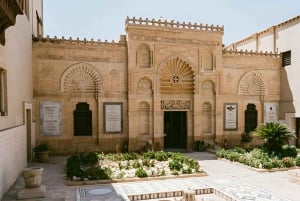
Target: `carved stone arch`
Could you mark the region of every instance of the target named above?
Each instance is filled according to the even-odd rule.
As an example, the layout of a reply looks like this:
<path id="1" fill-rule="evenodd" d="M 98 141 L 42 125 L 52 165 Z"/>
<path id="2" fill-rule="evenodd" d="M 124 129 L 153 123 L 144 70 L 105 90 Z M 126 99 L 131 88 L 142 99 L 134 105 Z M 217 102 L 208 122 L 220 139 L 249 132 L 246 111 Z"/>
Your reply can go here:
<path id="1" fill-rule="evenodd" d="M 263 78 L 258 72 L 252 71 L 247 73 L 241 78 L 239 85 L 239 95 L 265 95 L 267 90 L 265 82 Z"/>
<path id="2" fill-rule="evenodd" d="M 150 109 L 150 104 L 149 103 L 145 101 L 141 101 L 140 103 L 139 101 L 139 106 L 138 107 L 140 108 L 137 108 L 141 111 L 149 111 Z"/>
<path id="3" fill-rule="evenodd" d="M 215 86 L 214 82 L 210 80 L 207 80 L 203 82 L 201 86 L 202 86 L 202 89 L 203 95 L 209 95 L 211 96 L 216 94 L 215 90 Z"/>
<path id="4" fill-rule="evenodd" d="M 145 77 L 141 78 L 138 82 L 138 91 L 140 92 L 147 93 L 151 93 L 152 91 L 152 82 L 149 78 Z"/>
<path id="5" fill-rule="evenodd" d="M 183 60 L 178 57 L 175 58 L 163 64 L 160 70 L 160 93 L 163 94 L 193 94 L 194 92 L 194 73 L 191 68 L 190 64 Z"/>
<path id="6" fill-rule="evenodd" d="M 136 54 L 137 64 L 140 67 L 146 68 L 150 67 L 151 61 L 150 46 L 147 44 L 143 43 L 138 46 Z"/>
<path id="7" fill-rule="evenodd" d="M 93 66 L 87 63 L 78 63 L 72 65 L 66 69 L 61 78 L 61 92 L 72 94 L 85 93 L 90 93 L 98 95 L 102 95 L 103 85 L 101 76 Z"/>

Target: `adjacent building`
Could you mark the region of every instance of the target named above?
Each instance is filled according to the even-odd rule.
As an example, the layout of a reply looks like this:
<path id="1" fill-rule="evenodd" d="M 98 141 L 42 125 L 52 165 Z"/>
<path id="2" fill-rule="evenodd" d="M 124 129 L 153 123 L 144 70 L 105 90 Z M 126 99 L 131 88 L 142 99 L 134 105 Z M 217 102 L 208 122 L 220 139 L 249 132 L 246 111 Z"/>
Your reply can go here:
<path id="1" fill-rule="evenodd" d="M 268 28 L 230 45 L 226 49 L 234 50 L 235 51 L 243 49 L 243 50 L 263 52 L 268 51 L 276 52 L 281 54 L 281 77 L 276 81 L 281 83 L 279 109 L 279 119 L 288 124 L 288 126 L 294 129 L 299 140 L 300 118 L 300 93 L 298 89 L 300 85 L 300 80 L 298 76 L 300 72 L 299 68 L 300 62 L 300 44 L 299 40 L 300 32 L 300 15 L 295 17 L 281 23 Z"/>
<path id="2" fill-rule="evenodd" d="M 35 135 L 34 131 L 33 102 L 32 69 L 32 35 L 36 36 L 42 34 L 43 17 L 42 0 L 1 0 L 0 3 L 0 154 L 0 199 L 16 179 L 27 165 L 27 161 L 32 160 L 32 147 L 34 143 Z"/>

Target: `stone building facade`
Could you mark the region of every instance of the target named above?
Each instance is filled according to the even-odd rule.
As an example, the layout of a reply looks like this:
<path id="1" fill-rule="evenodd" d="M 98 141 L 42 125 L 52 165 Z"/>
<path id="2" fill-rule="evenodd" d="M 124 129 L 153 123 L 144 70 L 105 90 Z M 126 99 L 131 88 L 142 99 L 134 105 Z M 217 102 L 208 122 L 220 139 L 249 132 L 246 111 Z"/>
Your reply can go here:
<path id="1" fill-rule="evenodd" d="M 299 43 L 294 42 L 298 40 L 300 33 L 300 15 L 297 16 L 251 35 L 248 37 L 229 45 L 226 49 L 230 49 L 235 50 L 240 49 L 244 49 L 256 51 L 271 51 L 280 53 L 282 56 L 282 64 L 280 81 L 281 83 L 281 95 L 279 105 L 280 110 L 279 115 L 279 119 L 287 124 L 290 128 L 294 130 L 297 137 L 297 145 L 300 146 L 299 136 L 300 138 L 300 93 L 298 89 L 300 82 L 298 78 L 300 61 L 300 52 Z"/>
<path id="2" fill-rule="evenodd" d="M 279 55 L 272 53 L 264 53 L 241 51 L 226 51 L 222 45 L 223 27 L 180 22 L 131 18 L 127 18 L 125 24 L 127 36 L 120 35 L 120 42 L 108 42 L 36 37 L 33 41 L 33 71 L 34 101 L 37 143 L 47 142 L 53 154 L 92 151 L 118 151 L 126 148 L 130 150 L 141 150 L 149 146 L 159 149 L 169 148 L 192 149 L 195 141 L 203 140 L 207 143 L 231 146 L 240 144 L 241 135 L 245 129 L 252 130 L 257 125 L 271 118 L 278 118 L 277 106 L 280 99 L 280 71 L 281 61 Z M 274 106 L 275 110 L 267 115 L 264 111 L 266 105 Z"/>

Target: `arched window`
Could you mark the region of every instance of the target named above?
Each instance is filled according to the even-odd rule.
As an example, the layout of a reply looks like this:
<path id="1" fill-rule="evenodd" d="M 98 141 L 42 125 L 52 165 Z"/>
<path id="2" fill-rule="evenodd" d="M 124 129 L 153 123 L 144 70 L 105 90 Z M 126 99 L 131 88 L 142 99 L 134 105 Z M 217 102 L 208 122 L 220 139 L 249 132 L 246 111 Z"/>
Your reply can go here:
<path id="1" fill-rule="evenodd" d="M 245 132 L 255 131 L 254 130 L 256 129 L 257 125 L 257 114 L 256 105 L 251 103 L 250 102 L 247 106 L 247 110 L 245 112 L 245 128 L 244 126 Z"/>
<path id="2" fill-rule="evenodd" d="M 91 136 L 92 134 L 92 111 L 89 110 L 89 104 L 88 104 L 85 102 L 78 102 L 80 103 L 76 104 L 76 109 L 74 112 L 74 135 L 77 136 Z"/>

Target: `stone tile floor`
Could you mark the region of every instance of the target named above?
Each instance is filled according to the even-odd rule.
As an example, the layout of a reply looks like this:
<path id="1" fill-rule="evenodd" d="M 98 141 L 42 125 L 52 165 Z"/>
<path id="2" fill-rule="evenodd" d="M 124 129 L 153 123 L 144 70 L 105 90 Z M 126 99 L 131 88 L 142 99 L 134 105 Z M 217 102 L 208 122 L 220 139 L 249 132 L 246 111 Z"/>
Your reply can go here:
<path id="1" fill-rule="evenodd" d="M 203 201 L 239 200 L 244 201 L 248 201 L 252 200 L 259 201 L 300 201 L 300 187 L 299 182 L 292 182 L 295 175 L 300 174 L 300 170 L 296 170 L 273 172 L 257 172 L 230 162 L 220 160 L 216 160 L 215 155 L 204 152 L 191 152 L 186 154 L 199 160 L 201 166 L 208 174 L 208 176 L 191 178 L 165 180 L 142 182 L 118 183 L 102 185 L 86 186 L 66 186 L 64 169 L 67 157 L 51 157 L 49 163 L 32 163 L 28 165 L 45 168 L 42 184 L 47 187 L 46 197 L 39 199 L 29 199 L 26 201 L 122 201 L 128 201 L 130 196 L 139 195 L 147 195 L 156 194 L 157 197 L 153 199 L 149 197 L 148 201 L 180 201 L 181 197 L 177 192 L 188 189 L 214 189 L 211 194 L 196 195 L 196 200 Z M 24 187 L 24 182 L 21 176 L 1 200 L 3 201 L 15 201 L 17 192 Z M 175 195 L 178 197 L 158 198 L 160 192 L 170 196 Z M 132 198 L 137 199 L 142 197 Z"/>

